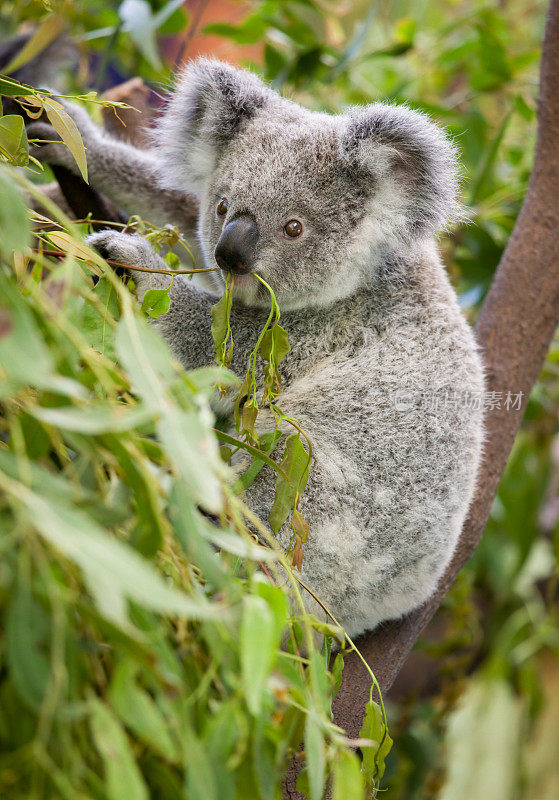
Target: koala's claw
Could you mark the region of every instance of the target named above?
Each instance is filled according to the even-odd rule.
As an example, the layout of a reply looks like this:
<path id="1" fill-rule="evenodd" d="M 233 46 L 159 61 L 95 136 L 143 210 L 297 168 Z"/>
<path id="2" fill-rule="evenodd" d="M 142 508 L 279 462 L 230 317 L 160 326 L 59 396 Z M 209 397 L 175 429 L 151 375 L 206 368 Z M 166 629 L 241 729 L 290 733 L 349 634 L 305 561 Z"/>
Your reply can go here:
<path id="1" fill-rule="evenodd" d="M 101 231 L 103 232 L 93 234 L 87 237 L 85 241 L 93 249 L 105 260 L 111 259 L 110 251 L 105 242 L 105 235 L 106 231 Z"/>
<path id="2" fill-rule="evenodd" d="M 86 240 L 87 244 L 95 249 L 104 259 L 111 259 L 128 263 L 135 265 L 143 266 L 147 256 L 151 253 L 156 257 L 150 245 L 141 237 L 137 235 L 123 233 L 112 229 L 108 229 L 90 235 Z"/>
<path id="3" fill-rule="evenodd" d="M 106 260 L 111 260 L 141 268 L 137 270 L 130 270 L 140 294 L 148 288 L 166 288 L 170 282 L 168 276 L 141 271 L 145 270 L 166 268 L 165 264 L 155 252 L 147 241 L 141 235 L 124 233 L 108 229 L 93 234 L 86 238 L 86 243 L 93 248 Z"/>

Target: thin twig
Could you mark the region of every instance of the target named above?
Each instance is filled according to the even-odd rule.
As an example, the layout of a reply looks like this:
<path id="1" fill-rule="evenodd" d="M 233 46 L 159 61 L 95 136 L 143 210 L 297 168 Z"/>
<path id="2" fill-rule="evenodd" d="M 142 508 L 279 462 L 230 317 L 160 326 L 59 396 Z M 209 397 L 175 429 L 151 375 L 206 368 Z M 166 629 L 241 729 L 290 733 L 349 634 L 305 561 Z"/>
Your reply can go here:
<path id="1" fill-rule="evenodd" d="M 198 4 L 190 26 L 177 54 L 174 65 L 176 69 L 181 64 L 187 49 L 196 33 L 204 12 L 208 4 L 209 0 L 202 0 Z"/>
<path id="2" fill-rule="evenodd" d="M 137 271 L 171 275 L 186 274 L 209 273 L 207 272 L 217 271 L 218 268 L 209 268 L 185 270 L 161 269 L 134 266 L 127 263 L 118 261 L 111 259 L 103 259 L 110 265 Z M 63 250 L 58 251 L 54 250 L 32 248 L 33 252 L 40 252 L 45 255 L 62 259 L 69 254 Z M 76 253 L 74 257 L 81 258 Z"/>

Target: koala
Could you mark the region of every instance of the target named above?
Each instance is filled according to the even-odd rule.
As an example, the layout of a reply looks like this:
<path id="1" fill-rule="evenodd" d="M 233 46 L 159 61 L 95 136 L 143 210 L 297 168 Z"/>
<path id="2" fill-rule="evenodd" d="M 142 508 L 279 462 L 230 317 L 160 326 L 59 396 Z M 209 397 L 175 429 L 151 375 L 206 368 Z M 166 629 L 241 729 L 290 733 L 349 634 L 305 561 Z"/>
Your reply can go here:
<path id="1" fill-rule="evenodd" d="M 187 370 L 214 362 L 210 313 L 229 273 L 235 276 L 231 320 L 235 343 L 232 369 L 243 376 L 250 353 L 269 313 L 269 294 L 253 274 L 261 275 L 275 292 L 292 348 L 281 365 L 282 390 L 278 402 L 286 415 L 296 418 L 313 443 L 313 463 L 300 507 L 312 530 L 303 548 L 302 578 L 352 637 L 414 609 L 430 597 L 451 558 L 474 491 L 483 438 L 483 370 L 476 344 L 438 255 L 436 235 L 459 218 L 456 150 L 441 130 L 424 115 L 402 106 L 375 103 L 334 115 L 308 110 L 272 90 L 254 74 L 215 60 L 199 59 L 185 66 L 156 128 L 153 146 L 144 152 L 114 140 L 97 128 L 82 110 L 70 108 L 85 140 L 91 183 L 116 203 L 155 222 L 177 224 L 187 237 L 197 230 L 199 266 L 217 267 L 206 286 L 176 277 L 171 292 L 171 308 L 155 325 Z M 106 256 L 141 267 L 162 268 L 161 259 L 140 236 L 104 230 L 89 239 Z M 263 469 L 246 496 L 251 508 L 265 521 L 273 501 L 275 474 Z M 135 272 L 140 300 L 147 289 L 167 287 L 168 276 Z M 48 144 L 40 158 L 76 169 L 62 145 Z M 261 434 L 275 427 L 270 410 L 260 411 L 256 427 Z M 291 536 L 287 523 L 277 537 L 284 546 Z M 33 134 L 53 138 L 40 124 Z"/>

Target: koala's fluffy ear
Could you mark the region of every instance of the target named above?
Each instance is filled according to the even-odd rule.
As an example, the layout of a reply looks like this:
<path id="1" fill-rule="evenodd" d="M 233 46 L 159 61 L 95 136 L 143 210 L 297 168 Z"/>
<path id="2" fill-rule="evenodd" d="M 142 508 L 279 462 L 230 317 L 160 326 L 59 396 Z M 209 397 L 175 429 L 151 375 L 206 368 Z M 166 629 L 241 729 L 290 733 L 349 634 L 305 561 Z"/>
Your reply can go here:
<path id="1" fill-rule="evenodd" d="M 179 76 L 171 100 L 157 128 L 155 135 L 164 163 L 164 179 L 171 188 L 188 189 L 198 192 L 213 170 L 220 153 L 245 122 L 276 96 L 259 78 L 245 70 L 239 70 L 228 64 L 217 60 L 201 58 L 189 63 Z"/>
<path id="2" fill-rule="evenodd" d="M 425 115 L 403 106 L 395 106 L 378 103 L 369 106 L 352 108 L 344 116 L 345 120 L 340 139 L 340 155 L 348 167 L 373 178 L 372 192 L 384 185 L 391 187 L 390 205 L 399 207 L 405 221 L 397 233 L 402 236 L 412 238 L 440 231 L 463 216 L 457 199 L 458 189 L 456 149 L 440 128 Z M 391 176 L 397 184 L 390 183 Z"/>

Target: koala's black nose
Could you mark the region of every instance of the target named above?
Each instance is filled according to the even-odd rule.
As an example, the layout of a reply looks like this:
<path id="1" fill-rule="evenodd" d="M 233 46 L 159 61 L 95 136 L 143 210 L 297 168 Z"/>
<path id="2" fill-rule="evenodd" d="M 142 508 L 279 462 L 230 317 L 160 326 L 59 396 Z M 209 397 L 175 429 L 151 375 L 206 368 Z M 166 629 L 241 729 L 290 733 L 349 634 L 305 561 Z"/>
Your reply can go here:
<path id="1" fill-rule="evenodd" d="M 246 274 L 252 272 L 256 251 L 256 244 L 259 236 L 256 222 L 249 215 L 238 217 L 230 221 L 225 227 L 215 249 L 215 259 L 220 268 L 235 274 Z"/>

